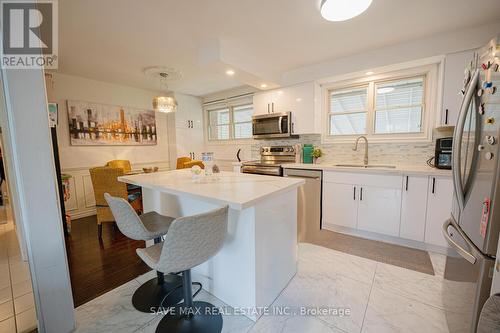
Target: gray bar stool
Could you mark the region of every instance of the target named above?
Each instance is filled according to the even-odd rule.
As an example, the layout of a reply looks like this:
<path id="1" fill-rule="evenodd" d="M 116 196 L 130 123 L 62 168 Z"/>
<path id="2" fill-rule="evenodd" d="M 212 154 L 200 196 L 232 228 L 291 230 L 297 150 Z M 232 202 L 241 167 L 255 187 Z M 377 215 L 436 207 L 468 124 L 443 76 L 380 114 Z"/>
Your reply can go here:
<path id="1" fill-rule="evenodd" d="M 142 241 L 154 240 L 155 244 L 161 244 L 162 237 L 167 233 L 174 219 L 174 218 L 161 215 L 155 212 L 149 212 L 139 216 L 128 202 L 122 198 L 118 197 L 114 197 L 105 192 L 104 196 L 112 212 L 119 230 L 127 237 L 136 240 L 144 240 Z M 140 286 L 135 292 L 132 298 L 132 303 L 135 309 L 142 312 L 151 313 L 156 311 L 162 302 L 165 305 L 172 306 L 180 302 L 183 296 L 181 291 L 175 288 L 182 283 L 181 276 L 173 274 L 164 275 L 164 273 L 157 271 L 157 277 L 150 280 Z"/>
<path id="2" fill-rule="evenodd" d="M 166 314 L 158 324 L 155 332 L 172 333 L 217 333 L 221 332 L 223 323 L 222 316 L 214 305 L 206 302 L 197 301 L 193 302 L 191 275 L 190 269 L 203 263 L 215 255 L 222 247 L 227 233 L 228 217 L 228 206 L 205 213 L 177 218 L 171 225 L 165 237 L 164 242 L 142 249 L 136 249 L 137 253 L 146 264 L 155 270 L 166 273 L 177 272 L 182 272 L 182 284 L 184 296 L 184 302 L 171 309 L 165 309 Z"/>

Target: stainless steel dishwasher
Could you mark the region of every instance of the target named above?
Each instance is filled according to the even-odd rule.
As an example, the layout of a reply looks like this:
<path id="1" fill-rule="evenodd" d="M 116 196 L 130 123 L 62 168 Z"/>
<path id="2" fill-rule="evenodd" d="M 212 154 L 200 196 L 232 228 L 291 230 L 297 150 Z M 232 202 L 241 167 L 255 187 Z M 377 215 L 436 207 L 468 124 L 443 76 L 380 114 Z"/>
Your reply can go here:
<path id="1" fill-rule="evenodd" d="M 298 191 L 298 207 L 297 218 L 298 240 L 299 242 L 306 241 L 308 237 L 321 229 L 321 208 L 322 186 L 322 170 L 287 169 L 285 164 L 284 169 L 283 176 L 288 177 L 301 178 L 305 180 L 305 184 L 300 187 Z"/>

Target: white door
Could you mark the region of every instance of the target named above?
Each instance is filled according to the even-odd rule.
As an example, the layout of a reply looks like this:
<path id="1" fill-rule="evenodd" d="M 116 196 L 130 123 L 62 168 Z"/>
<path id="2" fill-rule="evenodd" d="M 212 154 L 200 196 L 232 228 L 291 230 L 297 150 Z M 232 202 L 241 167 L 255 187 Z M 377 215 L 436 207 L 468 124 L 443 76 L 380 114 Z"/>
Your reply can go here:
<path id="1" fill-rule="evenodd" d="M 285 90 L 283 103 L 280 103 L 280 107 L 284 107 L 285 111 L 289 111 L 292 113 L 293 131 L 294 134 L 309 134 L 314 133 L 314 83 L 310 82 L 308 83 L 287 87 Z"/>
<path id="2" fill-rule="evenodd" d="M 464 71 L 473 58 L 474 50 L 469 50 L 446 55 L 445 61 L 444 76 L 443 100 L 441 118 L 441 125 L 456 125 L 462 100 L 462 95 L 460 92 L 463 87 Z"/>
<path id="3" fill-rule="evenodd" d="M 449 218 L 452 207 L 453 189 L 453 183 L 451 178 L 437 177 L 429 177 L 429 183 L 427 207 L 426 225 L 425 234 L 425 242 L 435 245 L 446 247 L 449 246 L 442 233 L 442 227 L 444 222 Z"/>
<path id="4" fill-rule="evenodd" d="M 394 236 L 399 236 L 401 200 L 401 188 L 387 188 L 371 186 L 363 186 L 360 190 L 359 197 L 358 220 L 358 229 L 368 231 Z"/>
<path id="5" fill-rule="evenodd" d="M 401 206 L 401 216 L 400 237 L 417 241 L 424 242 L 426 213 L 427 200 L 428 180 L 428 176 L 407 176 L 409 175 L 403 177 L 402 203 Z"/>
<path id="6" fill-rule="evenodd" d="M 322 219 L 324 227 L 328 228 L 328 225 L 334 225 L 353 228 L 356 228 L 357 212 L 358 202 L 357 197 L 358 195 L 356 185 L 324 182 L 323 185 L 322 212 Z"/>
<path id="7" fill-rule="evenodd" d="M 254 114 L 256 115 L 267 114 L 271 112 L 272 103 L 276 102 L 275 101 L 274 99 L 275 91 L 267 91 L 263 92 L 255 93 L 253 97 Z M 275 107 L 276 109 L 276 104 Z"/>

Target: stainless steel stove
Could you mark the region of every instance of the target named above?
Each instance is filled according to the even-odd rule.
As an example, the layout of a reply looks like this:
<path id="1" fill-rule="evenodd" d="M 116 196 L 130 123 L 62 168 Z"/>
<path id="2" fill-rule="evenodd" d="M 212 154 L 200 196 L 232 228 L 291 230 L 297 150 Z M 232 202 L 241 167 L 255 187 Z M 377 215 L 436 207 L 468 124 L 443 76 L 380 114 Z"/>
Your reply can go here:
<path id="1" fill-rule="evenodd" d="M 270 146 L 266 147 L 261 147 L 260 153 L 261 159 L 257 161 L 244 162 L 240 170 L 244 173 L 260 174 L 264 175 L 283 176 L 283 164 L 291 163 L 295 163 L 296 152 L 294 146 Z"/>

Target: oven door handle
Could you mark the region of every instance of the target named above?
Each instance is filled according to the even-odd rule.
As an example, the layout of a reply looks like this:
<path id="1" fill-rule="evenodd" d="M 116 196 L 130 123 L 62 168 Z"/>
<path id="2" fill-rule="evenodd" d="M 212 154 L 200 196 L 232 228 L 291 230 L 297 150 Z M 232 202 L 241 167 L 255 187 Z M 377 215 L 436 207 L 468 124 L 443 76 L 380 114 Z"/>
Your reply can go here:
<path id="1" fill-rule="evenodd" d="M 260 174 L 275 175 L 280 175 L 280 170 L 276 168 L 266 168 L 250 166 L 242 166 L 241 171 L 244 173 Z"/>

